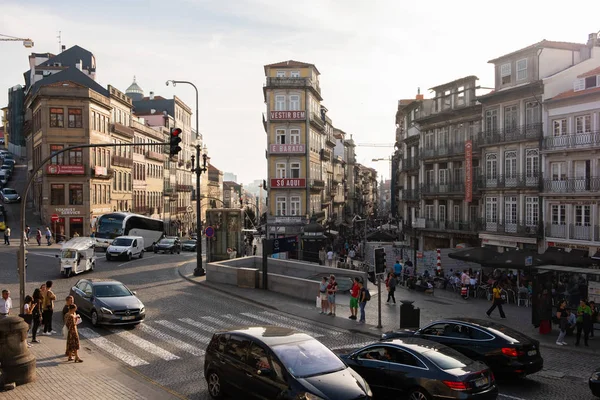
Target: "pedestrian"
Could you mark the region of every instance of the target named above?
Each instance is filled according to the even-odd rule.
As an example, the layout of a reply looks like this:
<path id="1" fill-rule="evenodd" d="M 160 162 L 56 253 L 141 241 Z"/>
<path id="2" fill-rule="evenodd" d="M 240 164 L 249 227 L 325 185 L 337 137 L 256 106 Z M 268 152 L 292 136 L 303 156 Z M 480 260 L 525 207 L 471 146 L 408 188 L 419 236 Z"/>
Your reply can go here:
<path id="1" fill-rule="evenodd" d="M 70 295 L 65 298 L 65 305 L 62 310 L 63 324 L 62 334 L 65 339 L 68 337 L 68 328 L 66 322 L 66 317 L 69 312 L 69 309 L 70 305 L 74 304 L 74 300 L 73 296 Z M 69 354 L 68 346 L 67 344 L 65 355 L 68 356 Z"/>
<path id="2" fill-rule="evenodd" d="M 491 317 L 491 314 L 495 309 L 497 307 L 499 311 L 501 318 L 506 318 L 505 314 L 502 307 L 503 301 L 501 291 L 502 290 L 501 286 L 498 282 L 494 282 L 493 286 L 493 290 L 492 301 L 493 303 L 491 307 L 486 313 L 487 317 Z"/>
<path id="3" fill-rule="evenodd" d="M 579 347 L 582 332 L 583 330 L 584 338 L 584 345 L 588 348 L 588 342 L 590 327 L 591 326 L 593 327 L 591 316 L 592 316 L 592 312 L 591 308 L 584 299 L 581 299 L 579 307 L 577 309 L 576 327 L 577 327 L 576 337 L 576 341 L 575 345 Z"/>
<path id="4" fill-rule="evenodd" d="M 47 245 L 50 246 L 51 244 L 52 234 L 49 227 L 46 227 L 45 234 L 46 239 L 47 241 Z"/>
<path id="5" fill-rule="evenodd" d="M 32 298 L 33 309 L 32 310 L 32 343 L 41 343 L 37 338 L 38 329 L 41 323 L 42 309 L 42 301 L 43 297 L 39 288 L 36 288 L 33 293 Z"/>
<path id="6" fill-rule="evenodd" d="M 25 234 L 25 239 L 28 244 L 30 236 L 31 230 L 31 229 L 29 225 L 26 225 Z"/>
<path id="7" fill-rule="evenodd" d="M 76 231 L 73 236 L 74 237 L 80 237 L 79 233 Z"/>
<path id="8" fill-rule="evenodd" d="M 365 310 L 366 302 L 370 299 L 370 295 L 368 291 L 364 286 L 362 280 L 360 281 L 359 282 L 359 302 L 360 314 L 360 318 L 358 322 L 360 324 L 364 324 L 365 322 Z"/>
<path id="9" fill-rule="evenodd" d="M 10 291 L 6 289 L 2 289 L 2 296 L 0 299 L 0 317 L 3 316 L 7 316 L 10 314 L 10 310 L 12 307 L 12 300 L 10 297 Z"/>
<path id="10" fill-rule="evenodd" d="M 327 298 L 327 290 L 328 284 L 327 277 L 323 276 L 320 284 L 319 293 L 321 305 L 321 310 L 320 314 L 326 314 L 327 312 L 328 307 Z"/>
<path id="11" fill-rule="evenodd" d="M 595 302 L 591 301 L 589 303 L 591 310 L 591 321 L 590 338 L 594 338 L 594 323 L 598 322 L 598 315 L 599 315 L 597 306 L 596 306 Z"/>
<path id="12" fill-rule="evenodd" d="M 567 344 L 564 340 L 567 332 L 568 322 L 568 314 L 566 308 L 566 301 L 562 300 L 559 305 L 556 314 L 556 318 L 558 319 L 559 329 L 560 330 L 559 335 L 557 339 L 556 344 L 560 346 L 567 345 Z"/>
<path id="13" fill-rule="evenodd" d="M 356 320 L 358 312 L 358 306 L 360 291 L 359 283 L 361 278 L 355 277 L 353 281 L 353 284 L 350 291 L 351 296 L 350 301 L 350 308 L 351 314 L 348 319 Z"/>
<path id="14" fill-rule="evenodd" d="M 318 258 L 319 256 L 319 264 L 321 265 L 325 265 L 325 261 L 327 256 L 327 254 L 324 247 L 320 247 L 322 248 L 319 251 Z"/>
<path id="15" fill-rule="evenodd" d="M 10 241 L 11 231 L 10 227 L 7 226 L 5 229 L 4 234 L 4 244 L 6 245 L 10 245 Z"/>
<path id="16" fill-rule="evenodd" d="M 332 251 L 331 247 L 327 253 L 327 258 L 328 266 L 333 266 L 333 262 L 334 254 L 333 249 Z"/>
<path id="17" fill-rule="evenodd" d="M 41 228 L 37 228 L 36 235 L 36 240 L 38 244 L 38 246 L 41 246 L 42 233 L 40 229 Z"/>
<path id="18" fill-rule="evenodd" d="M 44 322 L 44 326 L 43 335 L 47 336 L 58 333 L 52 329 L 52 323 L 54 303 L 56 299 L 55 295 L 51 289 L 54 282 L 50 280 L 46 282 L 46 291 L 44 295 L 42 311 L 43 318 Z"/>
<path id="19" fill-rule="evenodd" d="M 329 282 L 327 287 L 329 311 L 328 315 L 332 316 L 336 316 L 336 305 L 335 298 L 338 287 L 338 283 L 335 281 L 335 277 L 332 273 L 330 276 Z"/>
<path id="20" fill-rule="evenodd" d="M 396 262 L 394 265 L 394 274 L 395 274 L 397 279 L 401 279 L 402 275 L 402 271 L 403 267 L 402 259 L 398 259 L 400 260 L 396 260 Z"/>
<path id="21" fill-rule="evenodd" d="M 388 276 L 387 285 L 388 293 L 387 304 L 390 304 L 390 298 L 393 302 L 393 305 L 397 304 L 396 303 L 395 297 L 395 293 L 397 282 L 396 276 L 393 272 Z"/>
<path id="22" fill-rule="evenodd" d="M 253 255 L 256 256 L 257 252 L 257 245 L 254 245 L 253 248 Z"/>
<path id="23" fill-rule="evenodd" d="M 24 298 L 24 303 L 22 313 L 20 315 L 23 319 L 28 325 L 28 331 L 31 330 L 32 326 L 33 317 L 32 313 L 33 311 L 32 307 L 35 307 L 35 304 L 33 304 L 33 300 L 32 296 L 28 295 Z M 27 342 L 27 347 L 31 347 L 31 343 Z"/>
<path id="24" fill-rule="evenodd" d="M 69 311 L 66 317 L 66 324 L 68 329 L 67 340 L 67 346 L 66 344 L 67 351 L 68 361 L 73 361 L 77 363 L 83 362 L 83 360 L 79 358 L 78 354 L 79 346 L 79 337 L 77 327 L 81 320 L 80 316 L 76 314 L 77 307 L 74 303 L 69 306 Z M 75 357 L 73 360 L 73 356 Z"/>

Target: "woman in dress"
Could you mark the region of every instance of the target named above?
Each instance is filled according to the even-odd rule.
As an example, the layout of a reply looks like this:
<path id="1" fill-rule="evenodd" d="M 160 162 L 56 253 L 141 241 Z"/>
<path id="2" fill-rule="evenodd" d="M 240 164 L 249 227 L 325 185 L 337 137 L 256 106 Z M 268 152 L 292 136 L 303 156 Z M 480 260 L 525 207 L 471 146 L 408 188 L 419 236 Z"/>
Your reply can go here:
<path id="1" fill-rule="evenodd" d="M 43 297 L 40 289 L 35 289 L 32 296 L 32 343 L 41 343 L 37 338 L 37 334 L 41 323 L 42 311 L 41 313 Z"/>
<path id="2" fill-rule="evenodd" d="M 79 344 L 79 339 L 77 327 L 78 319 L 80 318 L 76 313 L 77 306 L 74 304 L 69 305 L 69 311 L 65 317 L 65 321 L 68 329 L 67 342 L 68 361 L 83 362 L 78 356 Z M 75 357 L 73 360 L 73 356 Z"/>

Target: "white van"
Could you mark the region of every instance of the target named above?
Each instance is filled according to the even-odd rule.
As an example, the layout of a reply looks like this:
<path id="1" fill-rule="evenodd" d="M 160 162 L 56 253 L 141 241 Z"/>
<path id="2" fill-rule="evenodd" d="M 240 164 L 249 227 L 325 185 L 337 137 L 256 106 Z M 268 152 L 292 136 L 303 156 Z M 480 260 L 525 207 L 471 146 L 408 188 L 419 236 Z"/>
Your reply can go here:
<path id="1" fill-rule="evenodd" d="M 106 259 L 109 261 L 115 258 L 115 259 L 123 257 L 130 261 L 135 255 L 142 259 L 144 252 L 144 238 L 139 236 L 119 236 L 113 240 L 113 241 L 106 251 Z"/>

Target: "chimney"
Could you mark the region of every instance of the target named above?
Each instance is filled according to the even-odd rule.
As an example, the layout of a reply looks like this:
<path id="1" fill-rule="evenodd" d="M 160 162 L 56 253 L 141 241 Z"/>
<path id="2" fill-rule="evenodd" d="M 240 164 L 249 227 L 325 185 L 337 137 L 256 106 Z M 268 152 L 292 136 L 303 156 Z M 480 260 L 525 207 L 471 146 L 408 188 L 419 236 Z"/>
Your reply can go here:
<path id="1" fill-rule="evenodd" d="M 595 46 L 600 46 L 600 33 L 590 33 L 588 36 L 588 40 L 587 45 L 590 49 L 591 48 Z"/>
<path id="2" fill-rule="evenodd" d="M 150 100 L 154 100 L 154 93 L 155 92 L 151 91 L 149 93 L 149 98 Z"/>
<path id="3" fill-rule="evenodd" d="M 61 52 L 66 50 L 66 45 L 62 45 L 61 48 Z"/>
<path id="4" fill-rule="evenodd" d="M 424 94 L 423 96 L 420 92 L 420 86 L 418 89 L 418 92 L 416 96 L 416 100 L 419 101 L 424 100 Z"/>

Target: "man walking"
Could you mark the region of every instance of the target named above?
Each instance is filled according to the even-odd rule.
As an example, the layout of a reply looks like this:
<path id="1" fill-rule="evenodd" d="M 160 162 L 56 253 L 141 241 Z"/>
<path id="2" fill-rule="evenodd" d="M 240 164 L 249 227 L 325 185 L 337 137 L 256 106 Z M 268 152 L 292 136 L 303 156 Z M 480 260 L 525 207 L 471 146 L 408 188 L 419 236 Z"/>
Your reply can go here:
<path id="1" fill-rule="evenodd" d="M 11 231 L 10 227 L 7 226 L 4 232 L 4 244 L 6 245 L 10 245 L 10 239 Z"/>
<path id="2" fill-rule="evenodd" d="M 36 235 L 36 240 L 38 244 L 38 246 L 41 246 L 42 233 L 40 229 L 41 228 L 37 228 Z"/>
<path id="3" fill-rule="evenodd" d="M 327 253 L 327 258 L 328 266 L 333 266 L 333 260 L 334 256 L 333 249 L 330 248 L 328 252 Z"/>
<path id="4" fill-rule="evenodd" d="M 338 284 L 335 280 L 335 276 L 332 274 L 330 277 L 329 283 L 327 287 L 328 299 L 329 311 L 328 315 L 333 316 L 337 315 L 336 314 L 336 304 L 335 300 L 336 294 L 338 288 Z"/>
<path id="5" fill-rule="evenodd" d="M 52 322 L 54 302 L 56 298 L 55 294 L 51 290 L 53 283 L 52 281 L 46 281 L 46 291 L 43 299 L 42 308 L 43 317 L 44 323 L 44 330 L 42 334 L 48 336 L 57 333 L 52 328 Z"/>
<path id="6" fill-rule="evenodd" d="M 350 301 L 350 306 L 351 316 L 349 316 L 349 319 L 355 320 L 357 319 L 360 290 L 360 285 L 359 287 L 360 278 L 355 276 L 354 280 L 353 285 L 350 292 L 351 296 Z"/>
<path id="7" fill-rule="evenodd" d="M 47 245 L 50 246 L 51 244 L 52 234 L 49 227 L 46 227 L 45 234 L 46 239 L 47 241 Z"/>
<path id="8" fill-rule="evenodd" d="M 486 312 L 487 317 L 491 317 L 491 314 L 495 309 L 497 307 L 499 311 L 501 318 L 504 319 L 506 318 L 505 314 L 502 307 L 503 300 L 501 294 L 501 286 L 497 283 L 499 282 L 495 282 L 493 288 L 493 294 L 492 298 L 493 304 L 490 309 Z"/>
<path id="9" fill-rule="evenodd" d="M 10 297 L 10 293 L 7 289 L 3 289 L 2 292 L 2 296 L 0 299 L 0 317 L 7 316 L 10 314 L 10 310 L 12 307 L 12 300 Z"/>
<path id="10" fill-rule="evenodd" d="M 584 338 L 584 344 L 587 348 L 590 329 L 590 325 L 594 325 L 591 322 L 591 316 L 592 312 L 591 308 L 584 299 L 581 299 L 579 307 L 577 309 L 576 327 L 577 327 L 576 337 L 576 341 L 575 345 L 579 347 L 582 332 L 583 330 Z"/>
<path id="11" fill-rule="evenodd" d="M 359 300 L 360 314 L 360 318 L 358 322 L 360 324 L 364 324 L 365 322 L 365 309 L 366 303 L 370 298 L 370 296 L 362 281 L 359 281 Z"/>

